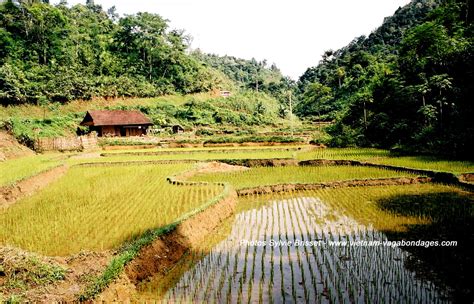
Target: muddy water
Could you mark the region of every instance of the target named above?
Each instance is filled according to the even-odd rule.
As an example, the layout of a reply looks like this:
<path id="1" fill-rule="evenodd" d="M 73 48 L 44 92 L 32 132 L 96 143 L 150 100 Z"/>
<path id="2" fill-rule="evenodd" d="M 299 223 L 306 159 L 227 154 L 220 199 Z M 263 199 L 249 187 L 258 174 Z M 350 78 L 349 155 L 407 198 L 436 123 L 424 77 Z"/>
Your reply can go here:
<path id="1" fill-rule="evenodd" d="M 209 253 L 197 259 L 195 263 L 187 263 L 188 268 L 180 272 L 165 294 L 157 282 L 140 286 L 142 295 L 149 299 L 153 297 L 156 288 L 156 299 L 164 302 L 251 303 L 297 303 L 301 302 L 338 303 L 355 303 L 372 302 L 395 303 L 428 303 L 445 302 L 446 296 L 429 281 L 418 279 L 415 274 L 404 267 L 408 254 L 398 247 L 376 245 L 375 241 L 383 242 L 387 240 L 385 236 L 371 227 L 361 225 L 351 218 L 340 214 L 317 198 L 311 197 L 298 197 L 290 199 L 268 202 L 259 208 L 245 211 L 236 215 L 225 238 L 212 248 Z"/>

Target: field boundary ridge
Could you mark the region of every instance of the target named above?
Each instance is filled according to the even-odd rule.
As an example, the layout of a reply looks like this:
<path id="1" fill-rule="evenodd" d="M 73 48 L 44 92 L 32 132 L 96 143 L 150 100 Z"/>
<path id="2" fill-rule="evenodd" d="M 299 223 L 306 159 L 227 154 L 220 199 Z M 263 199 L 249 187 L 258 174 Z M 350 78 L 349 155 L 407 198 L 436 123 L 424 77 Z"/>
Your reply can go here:
<path id="1" fill-rule="evenodd" d="M 218 161 L 231 165 L 236 165 L 248 167 L 266 167 L 289 166 L 351 166 L 358 166 L 378 168 L 415 174 L 431 178 L 431 182 L 453 185 L 460 187 L 472 192 L 474 191 L 474 184 L 465 181 L 461 178 L 450 172 L 438 171 L 405 167 L 367 162 L 351 160 L 340 160 L 318 159 L 300 161 L 293 159 L 290 160 L 286 159 L 223 159 Z"/>
<path id="2" fill-rule="evenodd" d="M 68 170 L 69 166 L 65 164 L 59 164 L 43 170 L 31 176 L 26 177 L 16 181 L 11 184 L 0 187 L 0 208 L 7 208 L 15 203 L 19 200 L 35 193 L 39 190 L 45 188 L 46 186 L 62 177 Z"/>

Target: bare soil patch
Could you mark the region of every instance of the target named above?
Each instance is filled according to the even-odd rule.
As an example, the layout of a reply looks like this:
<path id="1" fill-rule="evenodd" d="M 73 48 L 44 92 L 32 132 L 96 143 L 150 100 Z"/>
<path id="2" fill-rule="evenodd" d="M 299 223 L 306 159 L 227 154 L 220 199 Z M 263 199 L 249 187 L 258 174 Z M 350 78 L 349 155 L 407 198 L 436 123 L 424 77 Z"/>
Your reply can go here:
<path id="1" fill-rule="evenodd" d="M 206 147 L 229 147 L 250 146 L 281 146 L 286 145 L 284 146 L 297 145 L 301 145 L 305 143 L 303 142 L 285 142 L 287 143 L 281 142 L 245 142 L 241 143 L 204 143 L 203 146 Z"/>
<path id="2" fill-rule="evenodd" d="M 474 173 L 463 173 L 465 174 L 461 174 L 459 178 L 462 181 L 470 183 L 474 183 Z"/>
<path id="3" fill-rule="evenodd" d="M 89 152 L 87 153 L 82 153 L 72 156 L 71 159 L 83 159 L 98 158 L 102 155 L 101 154 L 100 152 Z"/>
<path id="4" fill-rule="evenodd" d="M 30 156 L 36 153 L 25 146 L 21 145 L 12 135 L 5 131 L 0 131 L 0 161 L 26 156 Z"/>
<path id="5" fill-rule="evenodd" d="M 254 167 L 268 167 L 291 166 L 298 166 L 299 164 L 298 160 L 288 158 L 286 158 L 281 159 L 236 159 L 222 160 L 220 161 L 235 166 Z"/>
<path id="6" fill-rule="evenodd" d="M 162 144 L 161 147 L 172 148 L 199 148 L 203 147 L 203 144 L 201 143 L 186 143 L 168 142 L 170 143 Z"/>
<path id="7" fill-rule="evenodd" d="M 245 171 L 251 169 L 245 166 L 231 165 L 220 162 L 214 161 L 212 162 L 208 162 L 199 164 L 198 168 L 185 172 L 175 178 L 178 180 L 185 180 L 190 178 L 195 175 L 199 174 L 214 173 L 232 172 L 239 171 Z"/>
<path id="8" fill-rule="evenodd" d="M 0 290 L 4 295 L 13 294 L 20 295 L 29 302 L 40 303 L 65 302 L 74 302 L 76 299 L 76 295 L 89 281 L 92 276 L 97 275 L 103 271 L 108 263 L 112 255 L 108 252 L 97 253 L 91 252 L 82 252 L 73 256 L 67 257 L 46 257 L 33 253 L 24 251 L 20 249 L 11 247 L 0 247 L 0 265 L 3 269 L 0 275 Z"/>
<path id="9" fill-rule="evenodd" d="M 104 146 L 103 145 L 102 150 L 106 151 L 109 150 L 126 150 L 145 149 L 152 149 L 157 147 L 157 146 L 153 144 L 154 145 L 120 145 L 108 146 Z"/>

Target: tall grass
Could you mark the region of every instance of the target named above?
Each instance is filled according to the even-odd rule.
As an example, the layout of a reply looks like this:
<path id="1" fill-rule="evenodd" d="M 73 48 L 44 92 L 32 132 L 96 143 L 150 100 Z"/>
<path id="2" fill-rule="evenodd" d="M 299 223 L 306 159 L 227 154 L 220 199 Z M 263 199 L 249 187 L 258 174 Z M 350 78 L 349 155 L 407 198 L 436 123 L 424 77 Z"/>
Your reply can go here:
<path id="1" fill-rule="evenodd" d="M 323 159 L 336 159 L 359 160 L 372 160 L 376 158 L 385 157 L 391 156 L 389 150 L 385 150 L 370 148 L 329 148 L 325 149 L 315 149 L 307 151 L 303 151 L 297 154 L 297 160 Z"/>
<path id="2" fill-rule="evenodd" d="M 474 172 L 474 162 L 470 161 L 445 160 L 434 157 L 423 156 L 402 156 L 398 157 L 389 157 L 377 159 L 374 159 L 373 162 L 383 164 L 406 167 L 410 168 L 423 169 L 438 171 L 451 172 L 455 174 L 465 173 L 470 172 Z"/>
<path id="3" fill-rule="evenodd" d="M 396 177 L 414 177 L 415 175 L 408 173 L 369 167 L 355 166 L 312 166 L 296 167 L 291 166 L 287 167 L 256 167 L 246 171 L 236 171 L 223 173 L 199 174 L 190 179 L 196 181 L 219 182 L 227 182 L 233 185 L 237 189 L 259 186 L 289 183 L 314 183 L 336 181 L 342 180 L 361 179 L 387 178 Z"/>
<path id="4" fill-rule="evenodd" d="M 48 255 L 67 255 L 84 249 L 91 250 L 101 250 L 113 248 L 143 233 L 147 230 L 170 224 L 180 216 L 197 208 L 221 191 L 223 187 L 213 186 L 173 186 L 166 181 L 166 177 L 189 168 L 190 164 L 175 164 L 171 165 L 139 165 L 104 167 L 72 167 L 65 177 L 44 189 L 36 195 L 18 202 L 0 214 L 0 245 L 10 244 Z"/>

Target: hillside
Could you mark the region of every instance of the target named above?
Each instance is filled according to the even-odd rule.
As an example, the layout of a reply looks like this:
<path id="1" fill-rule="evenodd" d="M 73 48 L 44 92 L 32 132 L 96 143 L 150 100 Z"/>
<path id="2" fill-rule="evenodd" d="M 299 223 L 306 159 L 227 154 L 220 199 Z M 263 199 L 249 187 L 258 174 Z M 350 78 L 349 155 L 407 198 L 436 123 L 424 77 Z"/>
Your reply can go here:
<path id="1" fill-rule="evenodd" d="M 246 135 L 254 135 L 268 128 L 275 130 L 289 128 L 290 122 L 286 114 L 280 111 L 280 102 L 267 94 L 249 91 L 245 91 L 226 98 L 209 94 L 179 95 L 169 95 L 155 98 L 129 99 L 118 99 L 112 100 L 98 99 L 90 101 L 75 101 L 64 104 L 52 103 L 41 106 L 31 105 L 0 107 L 0 123 L 14 134 L 17 139 L 28 146 L 32 146 L 34 140 L 40 137 L 52 137 L 69 136 L 88 131 L 78 127 L 87 110 L 103 109 L 130 110 L 139 110 L 152 120 L 158 133 L 156 135 L 170 136 L 169 132 L 161 132 L 168 127 L 178 124 L 184 127 L 186 133 L 198 131 L 197 135 L 211 136 L 221 134 Z M 297 125 L 299 121 L 293 120 L 293 126 Z"/>
<path id="2" fill-rule="evenodd" d="M 228 86 L 230 80 L 217 70 L 205 66 L 187 53 L 189 37 L 184 31 L 170 28 L 167 20 L 156 14 L 140 13 L 118 17 L 113 8 L 107 11 L 89 1 L 87 5 L 77 4 L 69 8 L 64 1 L 57 5 L 50 5 L 48 1 L 10 1 L 0 2 L 0 104 L 7 105 L 27 103 L 42 104 L 52 102 L 66 102 L 79 99 L 86 100 L 96 97 L 108 98 L 127 97 L 150 97 L 174 93 L 186 94 L 209 91 Z"/>
<path id="3" fill-rule="evenodd" d="M 472 119 L 474 113 L 472 102 L 474 77 L 473 72 L 473 34 L 472 15 L 468 14 L 468 1 L 457 1 L 414 0 L 406 6 L 397 10 L 393 16 L 386 18 L 383 24 L 369 36 L 356 38 L 347 46 L 337 51 L 327 51 L 319 65 L 308 69 L 298 82 L 298 102 L 296 111 L 300 117 L 336 121 L 327 131 L 333 136 L 327 142 L 334 146 L 358 145 L 400 149 L 411 152 L 438 154 L 457 157 L 472 157 L 474 126 Z"/>
<path id="4" fill-rule="evenodd" d="M 156 14 L 140 13 L 119 17 L 113 8 L 106 11 L 100 6 L 90 1 L 85 5 L 80 4 L 69 6 L 64 2 L 53 6 L 47 1 L 3 1 L 0 5 L 0 127 L 5 127 L 21 142 L 29 146 L 38 138 L 47 137 L 69 136 L 86 132 L 78 127 L 87 110 L 102 109 L 122 109 L 139 110 L 148 116 L 159 130 L 178 123 L 188 131 L 204 128 L 206 135 L 225 132 L 244 134 L 254 134 L 256 128 L 288 125 L 287 97 L 291 84 L 274 65 L 270 66 L 263 62 L 204 54 L 197 51 L 191 52 L 189 48 L 189 36 L 182 30 L 171 29 L 168 21 Z M 218 93 L 220 89 L 231 90 L 232 97 L 226 99 L 220 98 Z"/>
<path id="5" fill-rule="evenodd" d="M 199 50 L 195 50 L 192 54 L 194 57 L 203 62 L 207 66 L 217 70 L 221 72 L 234 82 L 239 88 L 250 89 L 266 93 L 275 97 L 280 100 L 282 104 L 286 104 L 288 99 L 288 92 L 294 87 L 294 81 L 284 76 L 278 68 L 275 63 L 269 65 L 266 60 L 260 62 L 254 59 L 248 60 L 231 56 L 221 56 L 213 54 L 208 54 L 204 53 Z"/>

